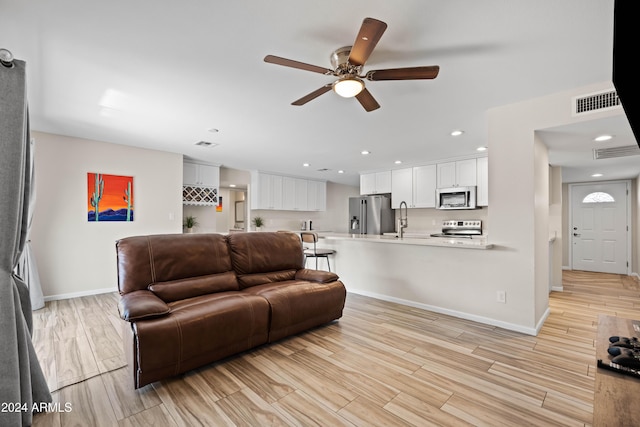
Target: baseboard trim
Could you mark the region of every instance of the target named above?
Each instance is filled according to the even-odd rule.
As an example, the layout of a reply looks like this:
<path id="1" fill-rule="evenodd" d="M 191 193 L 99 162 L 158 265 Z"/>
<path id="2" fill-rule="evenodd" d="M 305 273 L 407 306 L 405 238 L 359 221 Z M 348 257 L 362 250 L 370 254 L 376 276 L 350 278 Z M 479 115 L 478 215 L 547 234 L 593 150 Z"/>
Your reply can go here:
<path id="1" fill-rule="evenodd" d="M 634 272 L 633 272 L 629 275 L 635 277 L 639 279 L 640 279 L 640 275 L 638 273 Z"/>
<path id="2" fill-rule="evenodd" d="M 113 292 L 117 292 L 117 289 L 111 288 L 103 288 L 101 289 L 97 289 L 85 291 L 70 293 L 45 296 L 44 299 L 45 302 L 59 300 L 71 299 L 72 298 L 96 295 Z"/>
<path id="3" fill-rule="evenodd" d="M 550 307 L 547 307 L 544 313 L 538 322 L 538 323 L 536 326 L 536 336 L 538 335 L 544 324 L 544 323 L 550 314 Z"/>
<path id="4" fill-rule="evenodd" d="M 562 266 L 562 270 L 571 270 L 571 267 L 569 266 Z"/>
<path id="5" fill-rule="evenodd" d="M 426 304 L 418 303 L 414 301 L 406 300 L 366 291 L 351 289 L 347 292 L 370 297 L 386 301 L 447 315 L 463 319 L 498 327 L 509 330 L 522 333 L 529 335 L 536 336 L 550 312 L 548 307 L 543 317 L 535 328 L 531 328 L 516 324 L 505 322 L 499 320 L 443 308 Z"/>
<path id="6" fill-rule="evenodd" d="M 563 286 L 561 285 L 559 286 L 552 286 L 551 289 L 553 291 L 563 292 Z"/>

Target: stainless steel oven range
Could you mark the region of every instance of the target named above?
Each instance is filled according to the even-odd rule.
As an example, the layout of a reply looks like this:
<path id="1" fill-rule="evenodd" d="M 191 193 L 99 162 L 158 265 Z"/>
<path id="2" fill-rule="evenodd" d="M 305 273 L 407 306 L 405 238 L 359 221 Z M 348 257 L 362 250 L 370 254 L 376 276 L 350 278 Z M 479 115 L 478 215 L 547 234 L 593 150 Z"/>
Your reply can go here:
<path id="1" fill-rule="evenodd" d="M 444 220 L 442 224 L 442 232 L 440 233 L 431 234 L 431 237 L 462 238 L 470 238 L 482 236 L 482 220 Z"/>

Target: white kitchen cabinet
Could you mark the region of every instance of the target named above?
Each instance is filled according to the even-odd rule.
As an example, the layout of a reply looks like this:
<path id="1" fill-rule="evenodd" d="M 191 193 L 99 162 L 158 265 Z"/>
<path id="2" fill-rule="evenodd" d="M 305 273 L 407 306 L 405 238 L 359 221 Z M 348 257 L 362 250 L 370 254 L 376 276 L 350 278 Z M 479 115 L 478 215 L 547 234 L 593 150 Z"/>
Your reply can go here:
<path id="1" fill-rule="evenodd" d="M 399 209 L 401 201 L 405 201 L 410 208 L 413 203 L 413 168 L 406 168 L 402 169 L 392 170 L 392 180 L 391 203 L 391 207 L 394 209 Z"/>
<path id="2" fill-rule="evenodd" d="M 281 176 L 279 175 L 254 171 L 251 175 L 251 183 L 252 187 L 251 196 L 251 203 L 252 209 L 284 210 L 299 211 L 322 211 L 326 210 L 326 182 L 322 181 L 309 180 L 302 178 Z"/>
<path id="3" fill-rule="evenodd" d="M 308 181 L 305 179 L 289 177 L 282 177 L 282 184 L 283 192 L 282 201 L 283 199 L 282 208 L 284 210 L 298 210 L 307 211 L 307 193 Z"/>
<path id="4" fill-rule="evenodd" d="M 436 174 L 436 165 L 428 165 L 417 167 L 401 169 L 392 171 L 392 208 L 397 209 L 400 207 L 400 202 L 405 201 L 408 208 L 435 208 Z"/>
<path id="5" fill-rule="evenodd" d="M 413 207 L 418 208 L 436 208 L 436 186 L 437 182 L 436 173 L 437 165 L 426 165 L 428 166 L 413 167 Z"/>
<path id="6" fill-rule="evenodd" d="M 309 180 L 307 184 L 307 211 L 326 211 L 326 182 L 320 181 Z"/>
<path id="7" fill-rule="evenodd" d="M 219 167 L 217 166 L 188 162 L 183 162 L 183 185 L 192 186 L 199 186 L 217 188 L 219 184 Z"/>
<path id="8" fill-rule="evenodd" d="M 477 170 L 476 159 L 471 159 L 451 162 L 441 163 L 437 164 L 437 188 L 444 188 L 460 186 L 477 186 Z"/>
<path id="9" fill-rule="evenodd" d="M 381 171 L 383 172 L 368 173 L 360 175 L 360 194 L 363 195 L 374 194 L 391 193 L 392 189 L 392 175 L 391 171 Z"/>
<path id="10" fill-rule="evenodd" d="M 252 209 L 262 209 L 281 210 L 283 207 L 283 177 L 281 176 L 256 172 L 257 173 L 252 174 Z"/>
<path id="11" fill-rule="evenodd" d="M 477 206 L 488 206 L 488 157 L 477 158 Z"/>

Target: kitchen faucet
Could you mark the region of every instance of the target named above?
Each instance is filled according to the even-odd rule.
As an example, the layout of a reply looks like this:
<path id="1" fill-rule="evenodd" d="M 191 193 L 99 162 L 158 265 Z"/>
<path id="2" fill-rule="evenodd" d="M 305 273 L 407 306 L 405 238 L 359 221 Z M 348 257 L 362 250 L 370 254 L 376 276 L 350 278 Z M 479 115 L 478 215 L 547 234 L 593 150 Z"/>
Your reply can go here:
<path id="1" fill-rule="evenodd" d="M 400 212 L 400 218 L 398 221 L 398 226 L 399 238 L 403 238 L 404 234 L 404 230 L 408 225 L 408 209 L 407 204 L 405 201 L 401 201 L 399 206 Z M 405 214 L 403 218 L 402 214 L 402 208 L 403 204 L 405 209 Z"/>

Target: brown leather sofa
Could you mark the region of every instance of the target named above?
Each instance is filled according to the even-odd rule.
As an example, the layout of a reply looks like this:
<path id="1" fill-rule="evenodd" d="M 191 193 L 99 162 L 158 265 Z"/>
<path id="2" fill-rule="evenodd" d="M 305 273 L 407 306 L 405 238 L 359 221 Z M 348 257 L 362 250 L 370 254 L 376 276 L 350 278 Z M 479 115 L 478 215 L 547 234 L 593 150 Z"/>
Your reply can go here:
<path id="1" fill-rule="evenodd" d="M 293 233 L 260 232 L 256 233 L 236 233 L 226 236 L 218 234 L 178 234 L 125 237 L 116 242 L 120 316 L 129 323 L 125 324 L 124 345 L 128 364 L 136 388 L 167 377 L 179 374 L 266 343 L 270 343 L 341 317 L 346 297 L 346 289 L 335 273 L 303 269 L 303 252 L 299 236 Z"/>

